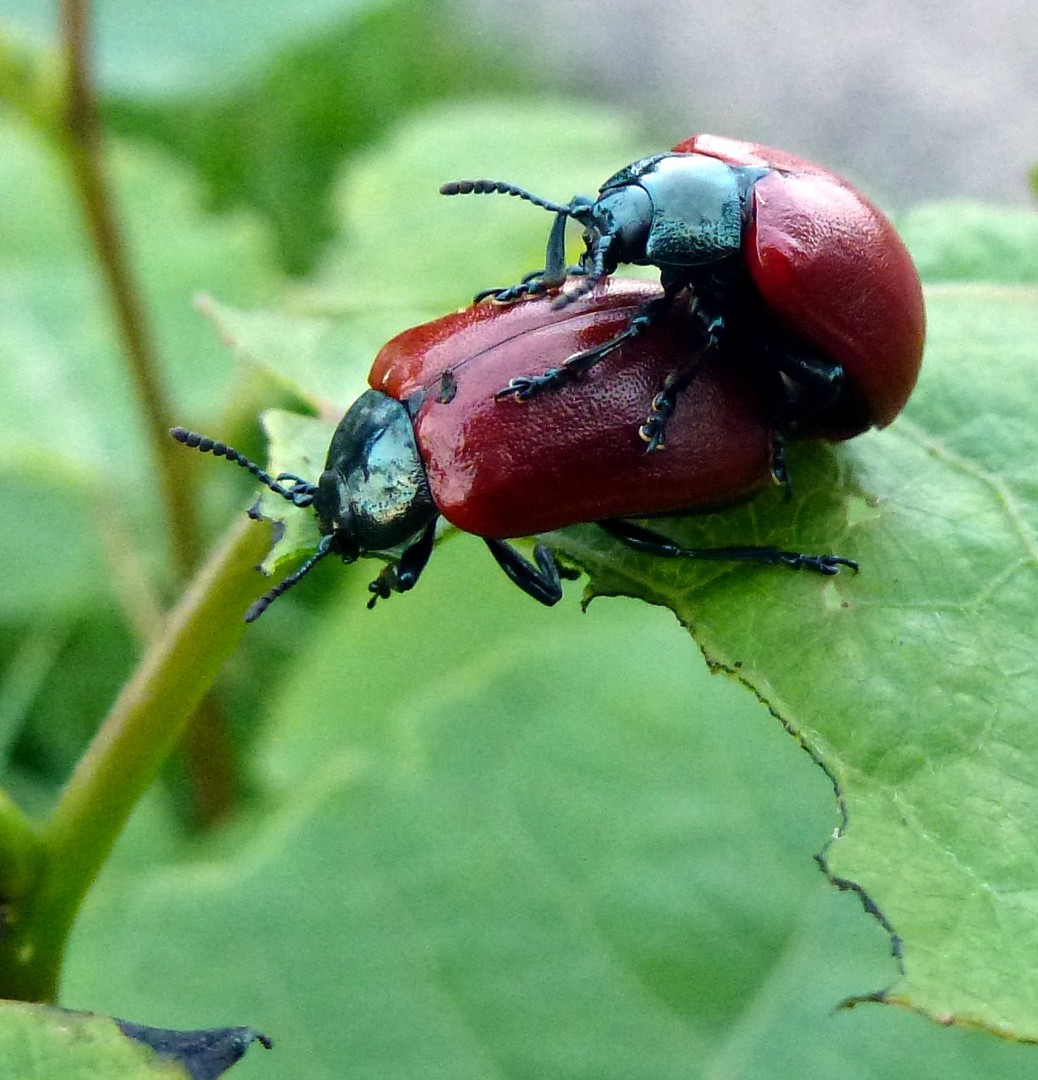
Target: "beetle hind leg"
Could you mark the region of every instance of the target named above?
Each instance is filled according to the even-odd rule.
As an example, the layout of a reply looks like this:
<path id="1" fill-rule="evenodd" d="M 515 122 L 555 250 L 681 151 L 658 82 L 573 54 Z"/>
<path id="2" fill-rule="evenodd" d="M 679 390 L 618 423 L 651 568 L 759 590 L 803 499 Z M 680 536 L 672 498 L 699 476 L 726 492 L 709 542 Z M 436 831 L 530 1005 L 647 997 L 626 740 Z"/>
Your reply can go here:
<path id="1" fill-rule="evenodd" d="M 828 576 L 836 574 L 844 567 L 857 571 L 860 565 L 854 560 L 841 556 L 829 554 L 815 555 L 783 550 L 768 546 L 737 546 L 696 549 L 684 548 L 660 534 L 622 519 L 609 519 L 596 523 L 607 533 L 636 550 L 659 557 L 754 563 L 783 566 L 792 569 L 806 569 Z"/>

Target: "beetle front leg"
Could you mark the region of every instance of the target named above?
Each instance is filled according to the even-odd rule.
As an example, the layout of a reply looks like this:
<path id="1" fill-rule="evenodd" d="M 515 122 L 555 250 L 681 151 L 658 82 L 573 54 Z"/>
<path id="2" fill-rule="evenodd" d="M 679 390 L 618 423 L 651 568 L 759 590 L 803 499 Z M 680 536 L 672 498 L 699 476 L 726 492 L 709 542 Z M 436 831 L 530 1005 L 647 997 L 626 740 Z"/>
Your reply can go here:
<path id="1" fill-rule="evenodd" d="M 387 599 L 395 592 L 402 593 L 414 588 L 432 553 L 435 536 L 436 520 L 428 525 L 419 538 L 405 550 L 397 561 L 387 564 L 368 588 L 372 595 L 367 604 L 369 610 L 373 609 L 379 599 Z"/>
<path id="2" fill-rule="evenodd" d="M 497 399 L 512 397 L 523 403 L 546 389 L 553 388 L 581 376 L 627 342 L 639 336 L 661 319 L 670 307 L 672 296 L 666 293 L 647 302 L 632 316 L 624 330 L 600 345 L 571 355 L 565 359 L 559 367 L 551 368 L 537 376 L 516 376 L 503 388 L 494 395 Z"/>
<path id="3" fill-rule="evenodd" d="M 535 565 L 522 556 L 514 547 L 500 540 L 484 539 L 490 552 L 512 582 L 533 598 L 546 606 L 552 606 L 562 598 L 562 578 L 573 580 L 580 576 L 578 571 L 560 565 L 551 551 L 545 545 L 537 544 L 534 550 Z"/>
<path id="4" fill-rule="evenodd" d="M 549 236 L 545 257 L 545 269 L 526 274 L 519 284 L 504 288 L 482 290 L 473 300 L 477 303 L 488 298 L 500 303 L 510 303 L 522 298 L 532 297 L 563 285 L 570 274 L 578 275 L 586 273 L 582 265 L 567 267 L 565 259 L 565 234 L 567 219 L 566 215 L 558 213 Z"/>
<path id="5" fill-rule="evenodd" d="M 738 562 L 750 562 L 768 565 L 780 565 L 792 569 L 808 569 L 828 576 L 838 573 L 841 566 L 857 571 L 860 567 L 856 561 L 837 555 L 812 555 L 764 546 L 739 546 L 697 549 L 684 548 L 660 534 L 622 519 L 602 520 L 596 523 L 610 535 L 636 550 L 659 557 Z"/>

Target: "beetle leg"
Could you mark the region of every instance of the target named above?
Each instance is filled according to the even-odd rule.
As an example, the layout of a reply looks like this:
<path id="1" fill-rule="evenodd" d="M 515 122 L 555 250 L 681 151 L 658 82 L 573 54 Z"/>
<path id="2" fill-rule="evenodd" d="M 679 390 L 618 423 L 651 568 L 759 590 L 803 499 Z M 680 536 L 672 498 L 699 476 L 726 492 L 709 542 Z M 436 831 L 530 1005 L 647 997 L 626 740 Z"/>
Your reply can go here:
<path id="1" fill-rule="evenodd" d="M 367 604 L 368 610 L 373 609 L 378 599 L 388 599 L 393 592 L 407 592 L 415 586 L 432 553 L 435 536 L 435 518 L 423 531 L 419 539 L 406 548 L 397 561 L 387 564 L 368 588 L 372 595 Z"/>
<path id="2" fill-rule="evenodd" d="M 524 297 L 531 297 L 563 285 L 569 274 L 579 275 L 586 272 L 582 265 L 567 267 L 565 260 L 565 230 L 568 216 L 559 212 L 556 216 L 547 244 L 545 258 L 545 268 L 525 275 L 519 283 L 510 287 L 482 290 L 474 299 L 475 303 L 488 298 L 500 303 L 509 303 Z"/>
<path id="3" fill-rule="evenodd" d="M 778 429 L 793 434 L 806 422 L 817 420 L 835 406 L 840 413 L 856 411 L 857 402 L 852 387 L 848 384 L 843 366 L 804 346 L 790 343 L 775 356 L 775 366 L 782 375 L 785 388 L 774 420 Z"/>
<path id="4" fill-rule="evenodd" d="M 812 555 L 761 546 L 727 547 L 696 549 L 683 548 L 661 534 L 621 519 L 610 519 L 597 522 L 607 533 L 636 550 L 661 557 L 756 563 L 785 566 L 791 569 L 809 569 L 827 576 L 838 573 L 841 566 L 858 571 L 857 561 L 835 555 Z"/>
<path id="5" fill-rule="evenodd" d="M 544 544 L 537 544 L 534 550 L 535 565 L 522 556 L 515 548 L 501 540 L 485 538 L 485 542 L 494 558 L 510 579 L 526 593 L 546 606 L 552 606 L 562 598 L 562 578 L 573 579 L 580 576 L 578 571 L 560 565 L 551 551 Z"/>
<path id="6" fill-rule="evenodd" d="M 788 468 L 786 453 L 787 441 L 785 431 L 775 430 L 771 436 L 771 470 L 774 481 L 784 488 L 784 498 L 787 502 L 792 498 L 793 490 L 791 475 Z"/>
<path id="7" fill-rule="evenodd" d="M 699 356 L 695 356 L 695 362 L 668 374 L 661 387 L 653 399 L 647 419 L 639 429 L 639 436 L 647 444 L 645 452 L 652 452 L 662 449 L 665 444 L 665 427 L 676 406 L 678 393 L 689 384 L 698 368 Z"/>
<path id="8" fill-rule="evenodd" d="M 671 295 L 665 294 L 642 305 L 629 321 L 625 329 L 599 346 L 573 354 L 566 358 L 558 368 L 551 368 L 537 376 L 517 376 L 511 379 L 507 385 L 494 395 L 498 399 L 511 396 L 520 401 L 526 401 L 547 388 L 556 387 L 565 381 L 577 378 L 585 373 L 627 342 L 641 335 L 665 314 L 671 302 Z"/>

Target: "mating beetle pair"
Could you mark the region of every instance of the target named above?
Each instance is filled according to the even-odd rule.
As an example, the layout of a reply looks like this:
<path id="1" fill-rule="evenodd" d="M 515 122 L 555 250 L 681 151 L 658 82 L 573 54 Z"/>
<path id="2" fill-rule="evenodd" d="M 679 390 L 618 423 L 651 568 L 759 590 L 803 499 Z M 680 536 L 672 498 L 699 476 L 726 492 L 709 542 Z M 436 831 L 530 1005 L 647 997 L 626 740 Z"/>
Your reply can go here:
<path id="1" fill-rule="evenodd" d="M 183 443 L 234 460 L 295 506 L 315 508 L 322 539 L 310 560 L 249 609 L 250 621 L 329 553 L 350 562 L 369 554 L 388 560 L 370 588 L 374 600 L 413 588 L 429 558 L 439 517 L 482 538 L 508 577 L 545 605 L 559 600 L 566 571 L 542 544 L 530 562 L 504 541 L 582 522 L 597 522 L 622 541 L 658 555 L 772 563 L 830 574 L 855 562 L 835 555 L 807 555 L 764 547 L 684 549 L 627 519 L 716 505 L 746 495 L 773 475 L 776 435 L 789 431 L 842 439 L 894 418 L 914 384 L 921 356 L 923 316 L 917 276 L 887 220 L 843 181 L 810 164 L 765 148 L 702 136 L 618 172 L 594 199 L 578 197 L 563 207 L 498 182 L 461 182 L 444 190 L 507 191 L 555 211 L 544 271 L 492 296 L 507 303 L 483 303 L 407 331 L 383 347 L 368 378 L 371 388 L 350 408 L 333 435 L 324 472 L 315 483 L 291 475 L 274 478 L 225 445 L 177 428 L 172 435 Z M 568 216 L 584 224 L 587 247 L 573 292 L 537 298 L 565 281 L 563 234 Z M 663 291 L 639 282 L 604 281 L 621 261 L 660 265 Z M 666 428 L 666 453 L 641 454 L 639 439 L 660 450 Z M 501 398 L 539 399 L 522 408 Z"/>

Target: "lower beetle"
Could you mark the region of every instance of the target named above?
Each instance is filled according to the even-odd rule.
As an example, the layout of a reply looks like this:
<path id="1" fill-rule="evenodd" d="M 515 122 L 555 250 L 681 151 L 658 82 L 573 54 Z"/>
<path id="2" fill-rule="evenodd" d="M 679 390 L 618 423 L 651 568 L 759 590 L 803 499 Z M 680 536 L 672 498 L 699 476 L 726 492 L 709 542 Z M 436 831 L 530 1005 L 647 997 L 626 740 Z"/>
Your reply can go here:
<path id="1" fill-rule="evenodd" d="M 771 476 L 771 435 L 758 387 L 706 356 L 694 385 L 680 392 L 675 403 L 677 429 L 668 455 L 639 454 L 634 420 L 646 395 L 677 358 L 690 352 L 689 313 L 675 310 L 651 336 L 633 344 L 574 384 L 540 400 L 521 416 L 488 393 L 507 371 L 541 369 L 555 359 L 612 339 L 655 289 L 647 283 L 610 281 L 558 311 L 547 298 L 504 307 L 484 302 L 404 332 L 382 347 L 369 374 L 369 389 L 349 408 L 332 437 L 324 470 L 315 484 L 289 473 L 274 478 L 230 447 L 177 427 L 171 433 L 179 442 L 236 462 L 293 505 L 314 508 L 322 538 L 313 556 L 251 607 L 245 618 L 251 621 L 330 553 L 350 564 L 362 556 L 382 557 L 388 564 L 369 587 L 374 601 L 413 588 L 431 555 L 438 518 L 482 538 L 508 578 L 535 599 L 549 606 L 562 598 L 561 578 L 574 575 L 539 543 L 531 563 L 505 540 L 593 521 L 630 546 L 662 556 L 766 563 L 832 574 L 856 563 L 836 555 L 806 555 L 763 546 L 686 549 L 626 519 L 712 506 L 748 495 Z"/>
<path id="2" fill-rule="evenodd" d="M 443 195 L 507 193 L 556 213 L 547 248 L 545 269 L 529 275 L 519 285 L 481 293 L 504 301 L 562 286 L 568 273 L 582 276 L 574 289 L 555 298 L 556 308 L 573 302 L 623 263 L 658 266 L 664 293 L 645 302 L 612 337 L 579 351 L 548 371 L 512 377 L 497 393 L 523 400 L 589 369 L 618 347 L 660 321 L 682 289 L 689 288 L 694 315 L 688 326 L 702 350 L 724 351 L 756 366 L 761 377 L 780 380 L 786 391 L 773 422 L 782 430 L 844 438 L 889 423 L 903 406 L 915 384 L 921 360 L 925 323 L 921 286 L 909 254 L 886 216 L 845 180 L 818 165 L 767 146 L 703 134 L 681 142 L 669 152 L 638 160 L 609 178 L 594 197 L 577 195 L 566 205 L 545 200 L 513 184 L 490 180 L 464 180 L 442 185 Z M 666 372 L 639 431 L 649 450 L 660 449 L 678 391 L 695 373 L 695 364 Z M 564 233 L 568 218 L 584 226 L 585 251 L 578 266 L 565 266 Z"/>

